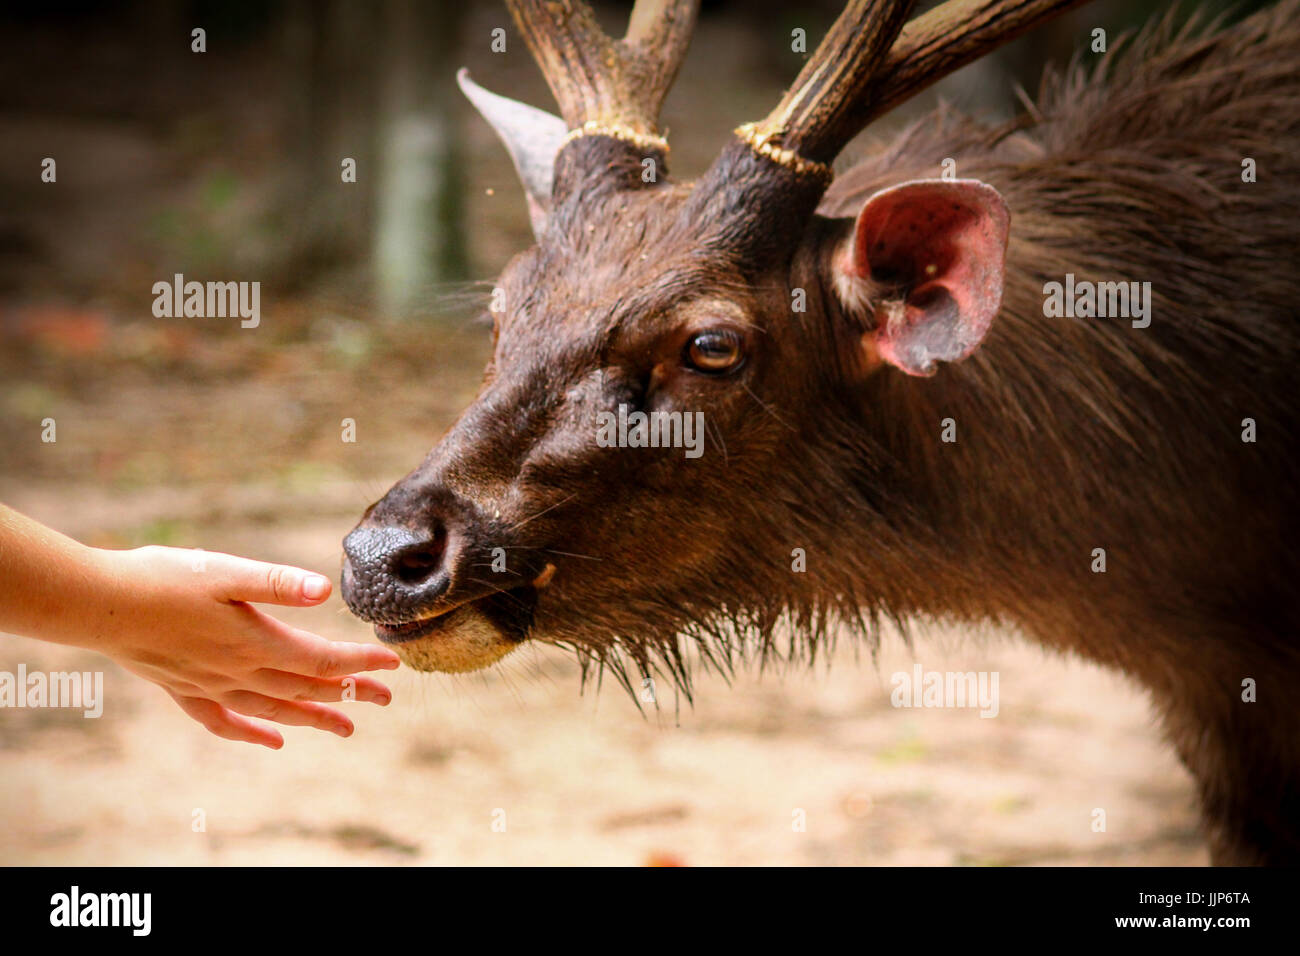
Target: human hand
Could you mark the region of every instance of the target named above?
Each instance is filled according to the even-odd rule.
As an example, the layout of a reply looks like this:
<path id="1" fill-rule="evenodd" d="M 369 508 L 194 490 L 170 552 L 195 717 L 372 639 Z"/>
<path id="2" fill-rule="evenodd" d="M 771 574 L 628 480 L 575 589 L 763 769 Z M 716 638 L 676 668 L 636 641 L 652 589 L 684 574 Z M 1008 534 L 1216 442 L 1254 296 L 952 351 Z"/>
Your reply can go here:
<path id="1" fill-rule="evenodd" d="M 392 694 L 381 682 L 354 672 L 399 667 L 397 654 L 379 645 L 335 642 L 287 625 L 252 606 L 252 602 L 304 607 L 320 604 L 330 595 L 330 580 L 313 572 L 212 552 L 153 546 L 127 551 L 91 550 L 108 586 L 105 599 L 89 609 L 88 632 L 94 635 L 92 646 L 132 672 L 166 689 L 184 712 L 218 736 L 280 749 L 284 740 L 278 732 L 252 718 L 328 730 L 346 738 L 355 728 L 343 712 L 320 703 L 352 699 L 386 705 Z"/>

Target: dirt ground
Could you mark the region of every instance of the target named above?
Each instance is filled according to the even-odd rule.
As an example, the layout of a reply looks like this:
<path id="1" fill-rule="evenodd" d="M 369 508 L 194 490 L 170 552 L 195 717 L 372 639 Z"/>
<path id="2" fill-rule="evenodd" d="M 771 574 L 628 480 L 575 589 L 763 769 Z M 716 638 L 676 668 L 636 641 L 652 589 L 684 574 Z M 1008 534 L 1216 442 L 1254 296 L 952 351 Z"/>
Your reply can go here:
<path id="1" fill-rule="evenodd" d="M 881 655 L 880 670 L 841 652 L 829 672 L 700 681 L 695 709 L 641 717 L 619 690 L 579 696 L 576 669 L 555 651 L 527 648 L 491 674 L 457 678 L 397 673 L 389 709 L 355 705 L 356 734 L 349 741 L 289 727 L 280 753 L 222 742 L 187 720 L 162 693 L 109 665 L 105 676 L 106 714 L 96 721 L 66 710 L 9 711 L 0 720 L 0 859 L 9 864 L 844 864 L 995 865 L 1034 864 L 1204 864 L 1208 859 L 1196 831 L 1188 778 L 1158 741 L 1141 696 L 1111 675 L 1011 645 L 978 659 L 1001 673 L 1001 713 L 988 720 L 969 710 L 893 710 L 887 674 L 911 668 L 913 657 L 893 643 Z M 230 539 L 306 565 L 338 536 L 335 523 L 321 522 L 270 538 L 264 530 L 235 529 Z M 103 663 L 87 654 L 6 637 L 0 667 L 100 669 Z M 931 670 L 976 667 L 957 642 L 946 651 L 929 642 L 915 657 Z M 366 629 L 340 612 L 304 616 L 302 621 L 331 636 L 362 639 Z M 1091 832 L 1091 813 L 1106 809 L 1107 832 Z M 202 810 L 207 832 L 193 832 L 194 812 Z"/>
<path id="2" fill-rule="evenodd" d="M 581 693 L 576 666 L 556 649 L 527 646 L 490 672 L 454 678 L 401 671 L 390 675 L 396 698 L 388 709 L 353 704 L 357 731 L 349 741 L 289 727 L 280 753 L 221 741 L 186 719 L 162 692 L 89 653 L 0 636 L 0 670 L 105 670 L 105 712 L 97 721 L 66 710 L 0 710 L 0 862 L 47 864 L 934 864 L 1205 864 L 1189 778 L 1162 743 L 1143 694 L 1116 675 L 1047 655 L 1008 634 L 981 638 L 937 630 L 908 650 L 898 637 L 887 638 L 878 659 L 842 645 L 828 667 L 742 675 L 729 686 L 717 676 L 700 676 L 694 708 L 667 699 L 645 718 L 617 686 Z M 296 344 L 231 360 L 233 346 L 214 330 L 181 344 L 132 338 L 155 334 L 127 324 L 96 340 L 94 315 L 33 320 L 5 354 L 0 499 L 92 544 L 121 547 L 151 542 L 223 550 L 338 573 L 341 539 L 367 503 L 415 463 L 473 391 L 483 330 L 442 331 L 422 364 L 401 364 L 426 329 L 396 329 L 351 341 L 352 325 L 340 318 L 301 319 L 283 312 L 270 325 Z M 968 709 L 894 709 L 889 676 L 918 662 L 927 670 L 997 670 L 1001 708 L 993 720 Z M 333 639 L 374 639 L 334 596 L 325 609 L 282 614 Z M 43 445 L 36 437 L 45 410 L 59 422 L 59 442 Z M 358 419 L 358 444 L 341 444 L 337 424 L 346 413 Z M 389 369 L 391 388 L 370 388 L 374 368 Z M 1106 810 L 1106 832 L 1093 832 L 1094 809 Z"/>

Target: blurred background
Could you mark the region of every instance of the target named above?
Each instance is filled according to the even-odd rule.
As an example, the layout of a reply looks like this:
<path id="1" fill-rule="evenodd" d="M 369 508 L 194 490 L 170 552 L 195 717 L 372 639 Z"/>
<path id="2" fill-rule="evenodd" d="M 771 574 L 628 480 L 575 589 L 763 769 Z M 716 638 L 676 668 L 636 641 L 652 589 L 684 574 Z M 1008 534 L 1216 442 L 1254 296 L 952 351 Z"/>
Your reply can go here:
<path id="1" fill-rule="evenodd" d="M 494 274 L 531 239 L 521 192 L 503 148 L 455 89 L 460 65 L 491 90 L 555 109 L 505 9 L 496 2 L 137 1 L 114 4 L 55 2 L 0 12 L 0 501 L 99 547 L 165 544 L 229 551 L 316 568 L 337 579 L 341 540 L 366 506 L 419 461 L 474 393 L 490 344 L 484 313 Z M 1188 779 L 1161 745 L 1142 696 L 1116 677 L 1024 647 L 1011 636 L 938 633 L 913 651 L 887 640 L 878 661 L 842 648 L 831 673 L 743 674 L 733 685 L 703 677 L 694 709 L 671 703 L 645 719 L 620 692 L 580 693 L 575 666 L 557 651 L 529 646 L 489 673 L 457 678 L 397 674 L 392 708 L 357 714 L 358 735 L 345 743 L 290 729 L 277 755 L 211 739 L 158 692 L 92 655 L 0 636 L 0 668 L 106 670 L 107 705 L 99 721 L 61 710 L 0 710 L 0 862 L 96 863 L 403 862 L 440 863 L 1204 863 Z M 664 110 L 676 177 L 700 173 L 738 125 L 766 114 L 807 56 L 791 50 L 792 30 L 804 29 L 811 50 L 839 11 L 836 2 L 706 1 L 687 61 Z M 1045 63 L 1087 57 L 1094 27 L 1115 38 L 1168 4 L 1106 0 L 1064 17 L 942 83 L 865 134 L 860 150 L 943 99 L 985 118 L 1016 113 L 1018 86 L 1033 92 Z M 961 711 L 896 711 L 889 706 L 889 674 L 919 660 L 929 669 L 1002 671 L 1002 714 L 992 721 Z M 261 325 L 243 330 L 237 318 L 154 318 L 152 285 L 179 272 L 188 280 L 261 282 Z M 325 611 L 284 616 L 333 638 L 369 639 L 334 597 Z M 608 31 L 620 36 L 630 4 L 597 4 Z M 1109 832 L 1090 832 L 1092 808 L 1112 807 Z M 792 831 L 792 810 L 807 811 L 807 832 Z M 511 820 L 505 834 L 490 829 L 496 808 Z M 44 159 L 56 160 L 56 181 L 41 181 Z M 354 420 L 356 442 L 341 440 L 342 420 Z M 41 441 L 46 419 L 56 421 L 57 441 Z M 194 809 L 206 810 L 206 830 L 192 831 Z"/>

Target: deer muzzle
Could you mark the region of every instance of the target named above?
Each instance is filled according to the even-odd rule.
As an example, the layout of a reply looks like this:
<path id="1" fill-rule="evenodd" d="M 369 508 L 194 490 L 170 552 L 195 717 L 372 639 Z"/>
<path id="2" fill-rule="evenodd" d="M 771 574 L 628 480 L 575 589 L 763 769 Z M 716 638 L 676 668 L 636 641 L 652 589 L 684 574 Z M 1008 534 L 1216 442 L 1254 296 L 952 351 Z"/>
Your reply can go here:
<path id="1" fill-rule="evenodd" d="M 462 672 L 485 668 L 518 647 L 530 634 L 540 586 L 544 586 L 554 569 L 545 569 L 531 581 L 510 586 L 514 581 L 465 586 L 465 579 L 487 580 L 491 573 L 474 574 L 478 553 L 464 531 L 435 526 L 432 531 L 417 531 L 402 525 L 371 524 L 367 519 L 344 539 L 345 560 L 342 575 L 342 595 L 353 613 L 374 625 L 377 638 L 393 647 L 408 666 L 423 671 Z"/>

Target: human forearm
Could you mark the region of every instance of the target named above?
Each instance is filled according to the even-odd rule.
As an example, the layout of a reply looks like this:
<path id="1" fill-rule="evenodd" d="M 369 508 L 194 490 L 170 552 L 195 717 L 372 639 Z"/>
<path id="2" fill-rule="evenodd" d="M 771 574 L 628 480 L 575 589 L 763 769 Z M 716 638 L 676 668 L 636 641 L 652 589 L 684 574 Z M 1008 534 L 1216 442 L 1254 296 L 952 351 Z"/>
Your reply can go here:
<path id="1" fill-rule="evenodd" d="M 110 615 L 114 582 L 95 550 L 0 504 L 0 630 L 60 643 L 91 646 L 103 635 L 104 618 Z"/>

